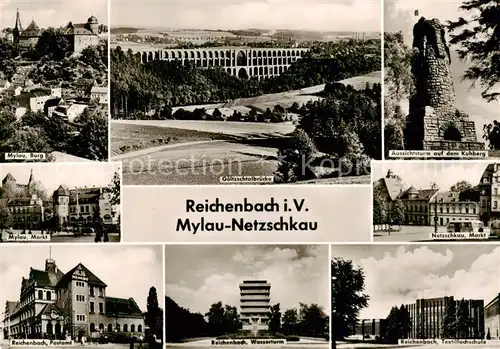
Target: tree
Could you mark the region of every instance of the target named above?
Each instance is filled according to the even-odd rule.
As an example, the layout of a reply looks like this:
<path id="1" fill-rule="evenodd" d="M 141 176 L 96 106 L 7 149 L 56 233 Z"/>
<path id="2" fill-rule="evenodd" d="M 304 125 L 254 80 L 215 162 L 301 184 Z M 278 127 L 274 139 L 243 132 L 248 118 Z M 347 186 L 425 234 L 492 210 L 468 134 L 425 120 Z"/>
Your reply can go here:
<path id="1" fill-rule="evenodd" d="M 317 337 L 321 337 L 324 335 L 326 327 L 328 323 L 328 318 L 324 312 L 322 307 L 316 304 L 309 304 L 300 303 L 300 308 L 299 312 L 301 335 L 306 336 Z"/>
<path id="2" fill-rule="evenodd" d="M 400 225 L 404 223 L 405 217 L 405 207 L 402 201 L 400 200 L 396 200 L 393 205 L 390 217 L 391 224 L 398 225 Z"/>
<path id="3" fill-rule="evenodd" d="M 113 176 L 112 184 L 111 189 L 111 205 L 120 205 L 121 199 L 121 185 L 120 174 L 116 171 Z"/>
<path id="4" fill-rule="evenodd" d="M 72 147 L 74 154 L 88 159 L 101 161 L 108 158 L 108 128 L 107 111 L 100 108 L 92 111 L 88 108 L 74 121 L 80 125 L 80 132 L 74 139 Z"/>
<path id="5" fill-rule="evenodd" d="M 387 222 L 387 208 L 385 200 L 378 193 L 374 192 L 373 199 L 373 224 L 386 224 Z"/>
<path id="6" fill-rule="evenodd" d="M 224 308 L 224 314 L 223 331 L 226 333 L 235 333 L 240 329 L 241 325 L 241 323 L 237 308 L 235 306 L 225 305 Z"/>
<path id="7" fill-rule="evenodd" d="M 158 315 L 160 311 L 158 301 L 157 292 L 156 288 L 152 286 L 149 290 L 149 293 L 147 299 L 147 311 L 145 319 L 145 324 L 149 327 L 151 336 L 156 331 L 157 325 Z M 151 337 L 148 342 L 153 344 L 153 340 Z"/>
<path id="8" fill-rule="evenodd" d="M 335 258 L 331 263 L 332 297 L 332 341 L 334 344 L 336 340 L 342 339 L 352 334 L 353 326 L 357 321 L 360 310 L 368 306 L 369 296 L 364 293 L 365 288 L 365 276 L 362 268 L 355 268 L 352 261 L 339 258 Z"/>
<path id="9" fill-rule="evenodd" d="M 209 325 L 213 334 L 218 336 L 224 333 L 225 315 L 225 310 L 221 302 L 219 302 L 212 304 L 209 310 L 205 315 L 207 317 Z"/>
<path id="10" fill-rule="evenodd" d="M 463 339 L 467 339 L 471 337 L 470 331 L 473 323 L 471 319 L 467 302 L 463 299 L 458 302 L 458 307 L 456 323 L 456 331 L 458 338 Z"/>
<path id="11" fill-rule="evenodd" d="M 461 60 L 470 59 L 473 64 L 464 74 L 464 78 L 472 81 L 473 83 L 479 81 L 483 89 L 482 96 L 488 101 L 496 100 L 500 95 L 496 86 L 500 81 L 500 61 L 499 57 L 500 37 L 499 23 L 500 13 L 500 3 L 495 0 L 464 0 L 459 8 L 464 11 L 468 12 L 469 18 L 460 17 L 455 21 L 448 21 L 448 29 L 451 34 L 451 38 L 450 43 L 458 46 L 457 51 Z M 457 29 L 461 31 L 456 33 Z"/>
<path id="12" fill-rule="evenodd" d="M 12 217 L 9 209 L 7 205 L 8 201 L 8 199 L 0 199 L 0 241 L 2 238 L 2 234 L 4 229 L 8 228 L 10 226 Z"/>
<path id="13" fill-rule="evenodd" d="M 288 309 L 284 312 L 283 317 L 283 322 L 282 326 L 284 334 L 288 335 L 293 333 L 293 331 L 295 326 L 298 322 L 298 316 L 297 309 L 293 308 L 294 309 Z"/>
<path id="14" fill-rule="evenodd" d="M 384 33 L 384 53 L 385 75 L 385 85 L 388 91 L 388 95 L 399 101 L 406 99 L 410 94 L 413 83 L 411 69 L 411 61 L 413 54 L 412 50 L 408 46 L 404 44 L 403 32 L 399 32 L 395 33 Z"/>
<path id="15" fill-rule="evenodd" d="M 56 60 L 60 60 L 64 58 L 71 48 L 67 38 L 63 35 L 61 31 L 56 30 L 53 28 L 49 28 L 43 31 L 37 43 L 36 48 L 36 52 L 39 56 L 39 58 L 47 56 L 51 59 Z"/>
<path id="16" fill-rule="evenodd" d="M 456 302 L 453 300 L 449 300 L 445 307 L 445 312 L 442 323 L 442 328 L 441 330 L 443 338 L 455 338 L 456 334 L 457 327 L 456 319 L 457 321 L 457 315 Z"/>
<path id="17" fill-rule="evenodd" d="M 280 309 L 280 304 L 278 303 L 270 307 L 269 320 L 269 331 L 273 333 L 275 333 L 280 332 L 281 328 L 281 319 L 282 315 Z"/>
<path id="18" fill-rule="evenodd" d="M 459 201 L 464 201 L 479 202 L 480 200 L 481 191 L 479 187 L 477 185 L 473 187 L 468 189 L 463 190 L 459 195 Z"/>
<path id="19" fill-rule="evenodd" d="M 500 148 L 500 124 L 498 121 L 494 120 L 493 119 L 493 123 L 483 125 L 483 139 L 484 139 L 489 142 L 489 148 L 492 150 L 499 150 Z"/>
<path id="20" fill-rule="evenodd" d="M 472 189 L 472 185 L 467 181 L 463 180 L 461 181 L 460 181 L 451 186 L 450 191 L 454 192 L 458 192 L 460 193 L 466 190 Z"/>
<path id="21" fill-rule="evenodd" d="M 390 312 L 386 320 L 386 327 L 384 335 L 385 339 L 392 343 L 398 343 L 398 340 L 401 339 L 407 338 L 412 329 L 412 325 L 410 315 L 404 304 L 399 307 L 392 307 Z"/>

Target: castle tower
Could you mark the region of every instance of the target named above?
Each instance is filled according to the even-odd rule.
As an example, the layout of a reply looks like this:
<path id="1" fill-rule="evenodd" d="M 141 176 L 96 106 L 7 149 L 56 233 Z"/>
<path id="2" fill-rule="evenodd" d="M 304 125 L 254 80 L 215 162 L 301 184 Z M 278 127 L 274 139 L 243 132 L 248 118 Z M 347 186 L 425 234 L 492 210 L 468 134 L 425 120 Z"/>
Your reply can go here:
<path id="1" fill-rule="evenodd" d="M 412 68 L 415 90 L 410 100 L 410 107 L 407 125 L 405 132 L 405 147 L 409 150 L 485 150 L 484 143 L 478 142 L 474 122 L 469 119 L 468 115 L 456 109 L 456 100 L 451 69 L 451 59 L 450 50 L 446 42 L 444 26 L 436 19 L 428 20 L 422 17 L 415 25 L 413 29 L 413 44 L 414 54 Z"/>
<path id="2" fill-rule="evenodd" d="M 33 174 L 33 169 L 31 169 L 30 174 L 29 180 L 27 186 L 27 195 L 29 196 L 33 194 L 35 185 L 35 182 Z"/>
<path id="3" fill-rule="evenodd" d="M 20 36 L 21 33 L 23 29 L 22 30 L 22 26 L 20 18 L 19 9 L 17 9 L 16 19 L 15 26 L 13 30 L 14 44 L 17 45 L 19 44 Z"/>
<path id="4" fill-rule="evenodd" d="M 88 19 L 87 23 L 88 29 L 92 31 L 94 34 L 98 34 L 99 28 L 99 26 L 97 18 L 95 16 L 92 16 Z"/>
<path id="5" fill-rule="evenodd" d="M 70 194 L 68 189 L 64 185 L 60 185 L 58 189 L 53 193 L 54 213 L 57 220 L 58 227 L 62 227 L 68 223 L 69 219 L 69 208 Z"/>

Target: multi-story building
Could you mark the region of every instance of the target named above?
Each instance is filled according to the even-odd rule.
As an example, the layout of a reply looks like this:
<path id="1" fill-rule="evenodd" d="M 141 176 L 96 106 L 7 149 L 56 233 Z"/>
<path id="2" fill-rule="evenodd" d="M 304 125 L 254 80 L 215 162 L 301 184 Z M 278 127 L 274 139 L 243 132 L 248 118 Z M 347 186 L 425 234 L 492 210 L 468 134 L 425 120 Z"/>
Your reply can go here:
<path id="1" fill-rule="evenodd" d="M 108 104 L 108 87 L 104 87 L 94 86 L 91 89 L 90 96 L 91 100 L 94 100 L 101 104 Z"/>
<path id="2" fill-rule="evenodd" d="M 400 178 L 394 174 L 392 170 L 388 170 L 386 177 L 380 179 L 373 184 L 373 191 L 379 195 L 384 201 L 386 205 L 388 213 L 389 214 L 392 212 L 394 204 L 396 201 L 405 190 L 405 186 Z"/>
<path id="3" fill-rule="evenodd" d="M 70 189 L 63 185 L 53 192 L 52 196 L 47 201 L 42 199 L 32 171 L 27 185 L 19 184 L 12 174 L 8 173 L 1 183 L 5 199 L 0 199 L 8 208 L 11 215 L 11 226 L 15 229 L 39 229 L 52 218 L 55 218 L 58 227 L 81 225 L 92 225 L 98 217 L 104 225 L 111 225 L 118 224 L 119 218 L 119 206 L 111 204 L 112 198 L 111 189 L 107 187 L 89 187 Z"/>
<path id="4" fill-rule="evenodd" d="M 77 24 L 70 22 L 66 27 L 59 30 L 59 32 L 67 41 L 72 51 L 77 53 L 83 51 L 86 47 L 98 45 L 99 41 L 99 24 L 97 18 L 93 16 L 91 16 L 86 23 Z M 26 29 L 23 29 L 20 18 L 19 12 L 17 12 L 15 26 L 12 31 L 14 43 L 20 50 L 27 50 L 37 45 L 45 30 L 40 28 L 33 19 Z"/>
<path id="5" fill-rule="evenodd" d="M 429 225 L 431 224 L 429 208 L 429 203 L 438 192 L 438 189 L 417 189 L 413 186 L 411 186 L 397 198 L 403 202 L 405 214 L 405 223 L 412 225 Z"/>
<path id="6" fill-rule="evenodd" d="M 19 302 L 7 302 L 8 315 L 4 320 L 5 328 L 9 338 L 57 338 L 61 339 L 86 337 L 99 332 L 125 332 L 130 335 L 140 336 L 145 329 L 143 313 L 132 297 L 127 299 L 110 297 L 106 295 L 106 284 L 81 263 L 66 273 L 62 272 L 57 266 L 54 260 L 50 258 L 46 260 L 44 271 L 31 268 L 28 278 L 22 278 L 20 298 Z"/>
<path id="7" fill-rule="evenodd" d="M 486 336 L 492 339 L 500 339 L 500 292 L 495 298 L 486 305 L 484 310 L 485 316 L 485 326 Z"/>
<path id="8" fill-rule="evenodd" d="M 408 338 L 420 339 L 443 338 L 443 323 L 448 305 L 451 301 L 455 303 L 455 307 L 458 317 L 458 309 L 461 301 L 453 299 L 455 297 L 440 297 L 442 298 L 422 299 L 417 299 L 415 303 L 405 306 L 409 312 L 412 324 L 412 329 Z M 468 315 L 470 319 L 469 333 L 468 338 L 484 338 L 484 300 L 463 300 L 467 303 Z"/>
<path id="9" fill-rule="evenodd" d="M 459 192 L 450 192 L 439 192 L 430 202 L 430 222 L 434 223 L 435 215 L 437 218 L 438 225 L 446 225 L 451 221 L 462 221 L 479 220 L 479 203 L 471 201 L 461 201 Z"/>
<path id="10" fill-rule="evenodd" d="M 500 164 L 498 163 L 488 164 L 483 173 L 479 184 L 480 194 L 480 216 L 482 221 L 487 225 L 491 220 L 500 219 Z"/>
<path id="11" fill-rule="evenodd" d="M 386 330 L 386 319 L 363 319 L 357 322 L 354 330 L 354 334 L 363 338 L 378 339 L 382 339 L 385 334 Z"/>
<path id="12" fill-rule="evenodd" d="M 240 294 L 240 317 L 242 324 L 242 329 L 250 331 L 255 334 L 259 331 L 267 331 L 269 327 L 270 295 L 271 284 L 264 280 L 246 280 L 239 284 Z"/>

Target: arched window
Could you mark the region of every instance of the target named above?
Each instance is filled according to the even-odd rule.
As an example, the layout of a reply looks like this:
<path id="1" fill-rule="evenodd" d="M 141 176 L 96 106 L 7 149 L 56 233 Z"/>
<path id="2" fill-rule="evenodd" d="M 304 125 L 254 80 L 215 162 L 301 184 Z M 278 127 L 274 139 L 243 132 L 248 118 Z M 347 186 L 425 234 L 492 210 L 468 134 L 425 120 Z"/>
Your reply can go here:
<path id="1" fill-rule="evenodd" d="M 460 132 L 456 127 L 450 126 L 444 131 L 443 137 L 445 141 L 461 141 L 461 136 Z"/>
<path id="2" fill-rule="evenodd" d="M 43 299 L 43 292 L 44 291 L 40 290 L 38 292 L 38 299 Z"/>
<path id="3" fill-rule="evenodd" d="M 51 291 L 47 291 L 46 295 L 47 299 L 46 297 L 47 300 L 51 300 Z"/>
<path id="4" fill-rule="evenodd" d="M 120 324 L 116 324 L 115 328 L 117 332 L 120 332 Z"/>
<path id="5" fill-rule="evenodd" d="M 112 326 L 112 324 L 108 324 L 107 329 L 108 332 L 112 332 L 113 331 Z"/>
<path id="6" fill-rule="evenodd" d="M 100 331 L 104 331 L 104 324 L 102 323 L 99 324 L 99 329 Z"/>
<path id="7" fill-rule="evenodd" d="M 142 326 L 143 325 L 139 324 L 137 330 L 137 332 L 142 333 Z"/>
<path id="8" fill-rule="evenodd" d="M 95 330 L 95 324 L 94 323 L 90 323 L 90 332 L 95 332 L 96 328 Z"/>
<path id="9" fill-rule="evenodd" d="M 133 324 L 132 323 L 130 331 L 133 332 L 135 332 L 135 325 Z"/>
<path id="10" fill-rule="evenodd" d="M 129 325 L 125 324 L 123 326 L 123 332 L 128 332 L 128 326 Z"/>

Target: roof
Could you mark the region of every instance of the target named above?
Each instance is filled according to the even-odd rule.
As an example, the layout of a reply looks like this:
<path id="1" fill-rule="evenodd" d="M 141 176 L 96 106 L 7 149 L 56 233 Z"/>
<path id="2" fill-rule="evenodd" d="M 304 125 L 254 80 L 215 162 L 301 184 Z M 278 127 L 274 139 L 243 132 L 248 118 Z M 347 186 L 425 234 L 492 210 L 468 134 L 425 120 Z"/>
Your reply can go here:
<path id="1" fill-rule="evenodd" d="M 34 89 L 29 92 L 30 94 L 30 98 L 34 98 L 41 97 L 51 96 L 51 91 L 46 89 Z"/>
<path id="2" fill-rule="evenodd" d="M 81 268 L 84 272 L 90 284 L 99 285 L 104 287 L 108 286 L 80 262 L 79 263 L 79 264 L 65 274 L 61 279 L 58 284 L 59 287 L 59 285 L 63 285 L 67 283 L 72 280 L 73 273 L 79 268 Z"/>
<path id="3" fill-rule="evenodd" d="M 14 198 L 9 200 L 8 203 L 9 206 L 28 206 L 33 204 L 31 204 L 32 198 L 30 197 L 23 197 L 19 198 Z"/>
<path id="4" fill-rule="evenodd" d="M 384 183 L 390 196 L 391 200 L 395 200 L 402 193 L 404 189 L 404 185 L 401 181 L 394 178 L 383 178 Z"/>
<path id="5" fill-rule="evenodd" d="M 108 87 L 105 87 L 93 86 L 91 90 L 91 93 L 103 93 L 107 94 L 108 92 Z"/>
<path id="6" fill-rule="evenodd" d="M 498 306 L 499 308 L 500 306 L 500 293 L 498 293 L 495 298 L 494 298 L 484 307 L 485 309 L 491 306 L 496 303 Z"/>
<path id="7" fill-rule="evenodd" d="M 49 108 L 54 106 L 58 106 L 59 104 L 62 100 L 62 98 L 54 98 L 46 101 L 44 106 L 45 108 Z"/>
<path id="8" fill-rule="evenodd" d="M 66 186 L 62 185 L 60 185 L 58 189 L 54 191 L 53 195 L 56 196 L 69 196 L 69 191 Z"/>
<path id="9" fill-rule="evenodd" d="M 10 172 L 8 173 L 7 174 L 4 178 L 3 181 L 4 185 L 6 181 L 16 181 L 16 180 Z"/>
<path id="10" fill-rule="evenodd" d="M 64 153 L 56 151 L 53 152 L 49 154 L 53 157 L 55 162 L 93 162 L 92 160 Z"/>
<path id="11" fill-rule="evenodd" d="M 61 30 L 62 34 L 65 35 L 97 35 L 97 34 L 93 32 L 88 28 L 87 23 L 78 23 L 74 24 L 70 22 L 67 26 L 67 27 Z"/>
<path id="12" fill-rule="evenodd" d="M 419 190 L 413 187 L 411 187 L 403 193 L 400 197 L 400 199 L 411 200 L 430 200 L 438 191 L 438 189 L 424 189 Z M 414 194 L 415 196 L 410 198 L 408 194 Z"/>
<path id="13" fill-rule="evenodd" d="M 6 307 L 5 309 L 7 314 L 13 314 L 17 307 L 19 307 L 20 303 L 19 301 L 6 301 Z"/>
<path id="14" fill-rule="evenodd" d="M 49 277 L 49 273 L 48 272 L 30 268 L 30 279 L 33 279 L 38 285 L 43 286 L 56 286 L 51 284 L 51 281 Z"/>
<path id="15" fill-rule="evenodd" d="M 125 298 L 106 297 L 106 315 L 111 317 L 123 314 L 124 315 L 133 315 L 142 316 L 142 312 L 141 310 L 133 298 L 123 299 Z"/>
<path id="16" fill-rule="evenodd" d="M 85 188 L 73 189 L 69 190 L 70 194 L 70 202 L 75 203 L 76 203 L 78 196 L 78 201 L 81 203 L 98 202 L 99 199 L 101 195 L 102 187 L 95 187 L 93 188 Z"/>

